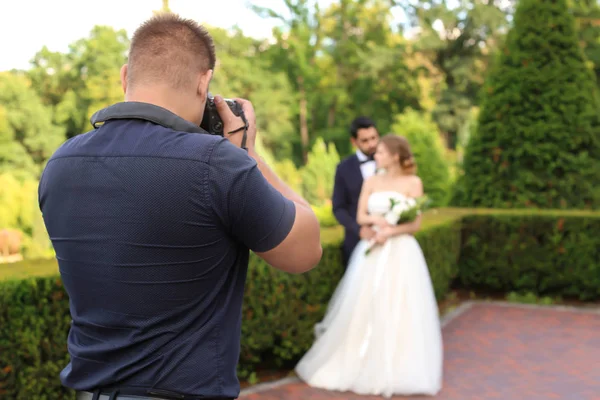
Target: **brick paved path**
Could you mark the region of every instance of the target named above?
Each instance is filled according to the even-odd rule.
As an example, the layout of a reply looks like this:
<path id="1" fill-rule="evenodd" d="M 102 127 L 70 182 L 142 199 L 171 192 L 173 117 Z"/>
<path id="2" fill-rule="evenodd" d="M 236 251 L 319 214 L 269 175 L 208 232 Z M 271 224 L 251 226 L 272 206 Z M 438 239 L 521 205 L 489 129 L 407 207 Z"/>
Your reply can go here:
<path id="1" fill-rule="evenodd" d="M 557 399 L 580 400 L 600 400 L 600 312 L 497 304 L 474 303 L 459 315 L 448 322 L 443 329 L 445 351 L 444 386 L 436 398 L 416 397 L 397 397 L 397 399 L 482 400 L 540 400 Z M 329 392 L 310 388 L 301 383 L 294 382 L 241 396 L 245 400 L 320 399 L 340 399 L 357 400 L 376 399 L 376 397 L 363 397 L 349 393 Z"/>

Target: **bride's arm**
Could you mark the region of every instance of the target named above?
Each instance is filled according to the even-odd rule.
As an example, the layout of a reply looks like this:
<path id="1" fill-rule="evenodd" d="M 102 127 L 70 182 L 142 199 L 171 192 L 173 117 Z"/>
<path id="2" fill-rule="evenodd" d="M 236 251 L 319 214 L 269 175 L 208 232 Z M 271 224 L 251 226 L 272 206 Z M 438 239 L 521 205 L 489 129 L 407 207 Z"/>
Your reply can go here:
<path id="1" fill-rule="evenodd" d="M 377 177 L 371 177 L 364 181 L 359 198 L 357 214 L 357 222 L 360 226 L 367 225 L 373 225 L 381 223 L 382 217 L 369 215 L 368 210 L 368 199 L 370 195 L 373 191 L 373 180 Z"/>
<path id="2" fill-rule="evenodd" d="M 422 217 L 420 214 L 415 220 L 411 222 L 398 225 L 387 228 L 384 234 L 389 237 L 405 234 L 414 234 L 420 229 Z M 415 181 L 413 186 L 408 196 L 415 198 L 423 196 L 423 187 L 421 179 L 415 176 Z"/>

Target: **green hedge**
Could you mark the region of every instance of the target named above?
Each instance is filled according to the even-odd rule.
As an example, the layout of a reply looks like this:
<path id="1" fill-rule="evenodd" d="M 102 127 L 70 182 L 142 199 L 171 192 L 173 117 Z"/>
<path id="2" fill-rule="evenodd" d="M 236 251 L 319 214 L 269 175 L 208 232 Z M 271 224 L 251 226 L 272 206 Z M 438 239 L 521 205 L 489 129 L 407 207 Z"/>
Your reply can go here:
<path id="1" fill-rule="evenodd" d="M 425 215 L 422 229 L 417 236 L 429 265 L 436 296 L 442 299 L 454 281 L 468 287 L 508 291 L 529 291 L 541 294 L 557 294 L 588 299 L 600 298 L 600 213 L 582 212 L 548 212 L 447 209 L 432 210 Z M 61 387 L 57 376 L 68 360 L 65 343 L 70 321 L 67 297 L 57 276 L 56 262 L 20 262 L 0 267 L 0 398 L 15 399 L 73 399 L 73 393 Z M 266 266 L 259 258 L 252 256 L 243 311 L 242 339 L 239 371 L 241 377 L 250 377 L 265 360 L 271 360 L 275 366 L 292 365 L 311 345 L 313 338 L 313 326 L 324 314 L 329 299 L 342 274 L 339 246 L 342 231 L 336 227 L 323 232 L 322 238 L 327 238 L 321 265 L 307 274 L 289 275 Z M 35 278 L 22 279 L 26 274 L 35 274 Z"/>
<path id="2" fill-rule="evenodd" d="M 600 298 L 600 213 L 570 213 L 549 211 L 540 213 L 523 212 L 519 213 L 497 213 L 486 215 L 473 215 L 464 217 L 462 221 L 462 232 L 463 240 L 459 263 L 460 282 L 464 287 L 501 291 L 531 292 L 542 295 L 558 295 L 578 298 L 582 300 L 591 300 Z"/>

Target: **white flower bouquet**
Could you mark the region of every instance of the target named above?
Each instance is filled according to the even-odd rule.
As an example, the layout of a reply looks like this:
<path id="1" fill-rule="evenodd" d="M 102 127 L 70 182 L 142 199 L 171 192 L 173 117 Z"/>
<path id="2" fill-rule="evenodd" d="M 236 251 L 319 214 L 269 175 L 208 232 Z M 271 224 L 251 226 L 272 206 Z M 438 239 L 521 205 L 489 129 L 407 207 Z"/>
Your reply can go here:
<path id="1" fill-rule="evenodd" d="M 424 195 L 418 198 L 414 198 L 390 199 L 390 206 L 388 211 L 383 216 L 387 223 L 393 226 L 413 222 L 424 210 L 429 202 L 428 196 Z M 365 254 L 369 254 L 376 243 L 374 239 L 369 242 Z M 375 226 L 374 229 L 376 230 L 379 228 Z"/>

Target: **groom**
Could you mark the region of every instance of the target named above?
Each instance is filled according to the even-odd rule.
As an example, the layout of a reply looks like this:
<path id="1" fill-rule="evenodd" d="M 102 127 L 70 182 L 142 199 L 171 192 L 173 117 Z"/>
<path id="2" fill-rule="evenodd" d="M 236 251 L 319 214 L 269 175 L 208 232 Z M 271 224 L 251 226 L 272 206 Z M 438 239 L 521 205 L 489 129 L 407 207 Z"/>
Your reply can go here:
<path id="1" fill-rule="evenodd" d="M 373 157 L 379 140 L 379 134 L 374 122 L 369 118 L 362 116 L 356 118 L 350 125 L 351 141 L 356 149 L 355 153 L 339 163 L 336 170 L 332 202 L 334 215 L 345 231 L 345 236 L 342 248 L 343 264 L 346 269 L 351 254 L 360 239 L 370 239 L 376 234 L 370 226 L 359 226 L 356 220 L 358 203 L 363 181 L 375 173 L 376 167 Z"/>

